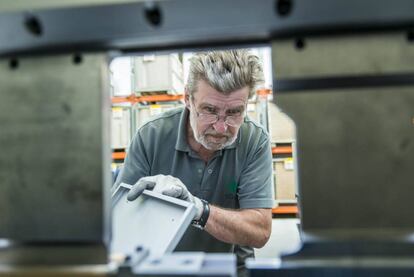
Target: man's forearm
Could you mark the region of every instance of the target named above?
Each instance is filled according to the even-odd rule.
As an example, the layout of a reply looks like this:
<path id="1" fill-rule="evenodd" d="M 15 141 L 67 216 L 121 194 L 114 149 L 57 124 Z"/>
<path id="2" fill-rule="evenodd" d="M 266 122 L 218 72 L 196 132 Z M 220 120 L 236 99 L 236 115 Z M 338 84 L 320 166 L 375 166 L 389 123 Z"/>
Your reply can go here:
<path id="1" fill-rule="evenodd" d="M 210 215 L 205 228 L 206 231 L 219 240 L 229 243 L 251 246 L 257 248 L 263 247 L 268 240 L 271 232 L 271 213 L 269 209 L 255 209 L 233 210 L 222 209 L 211 205 L 210 208 Z"/>

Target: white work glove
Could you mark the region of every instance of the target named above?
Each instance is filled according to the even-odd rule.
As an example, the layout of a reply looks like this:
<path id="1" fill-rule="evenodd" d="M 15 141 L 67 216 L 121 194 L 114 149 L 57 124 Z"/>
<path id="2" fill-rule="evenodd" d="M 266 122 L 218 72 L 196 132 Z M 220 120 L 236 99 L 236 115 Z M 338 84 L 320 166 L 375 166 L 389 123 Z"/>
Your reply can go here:
<path id="1" fill-rule="evenodd" d="M 159 175 L 151 176 L 141 178 L 137 182 L 130 190 L 127 196 L 127 200 L 132 201 L 138 198 L 143 192 L 146 189 L 152 190 L 161 194 L 181 199 L 189 202 L 194 204 L 197 210 L 194 220 L 199 220 L 203 212 L 203 203 L 199 198 L 192 195 L 181 181 L 181 180 L 170 175 L 163 175 Z"/>

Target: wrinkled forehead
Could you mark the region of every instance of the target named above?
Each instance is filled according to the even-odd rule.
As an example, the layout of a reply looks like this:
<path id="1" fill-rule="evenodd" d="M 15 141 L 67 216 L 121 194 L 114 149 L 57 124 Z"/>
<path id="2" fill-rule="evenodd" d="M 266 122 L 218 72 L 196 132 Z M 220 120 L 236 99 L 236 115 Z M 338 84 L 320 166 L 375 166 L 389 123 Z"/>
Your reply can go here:
<path id="1" fill-rule="evenodd" d="M 215 98 L 209 98 L 207 99 L 205 98 L 200 101 L 195 100 L 195 104 L 199 107 L 210 106 L 210 107 L 214 107 L 218 109 L 223 110 L 239 108 L 243 109 L 246 106 L 247 100 L 239 99 L 226 99 L 226 100 Z"/>
<path id="2" fill-rule="evenodd" d="M 216 107 L 221 109 L 226 108 L 231 108 L 242 107 L 246 106 L 248 99 L 248 95 L 249 91 L 248 87 L 246 87 L 235 91 L 228 94 L 224 94 L 213 89 L 199 90 L 192 95 L 194 102 L 197 106 L 208 105 Z"/>

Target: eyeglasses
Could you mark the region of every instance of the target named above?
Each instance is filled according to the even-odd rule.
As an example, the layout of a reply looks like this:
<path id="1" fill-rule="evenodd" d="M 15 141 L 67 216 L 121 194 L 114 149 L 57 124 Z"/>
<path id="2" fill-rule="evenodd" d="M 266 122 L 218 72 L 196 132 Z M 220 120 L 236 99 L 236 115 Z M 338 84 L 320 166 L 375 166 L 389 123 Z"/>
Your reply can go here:
<path id="1" fill-rule="evenodd" d="M 215 112 L 206 110 L 207 111 L 202 112 L 198 112 L 193 102 L 195 112 L 199 120 L 205 124 L 213 124 L 215 123 L 219 120 L 221 116 Z M 224 122 L 229 126 L 236 127 L 240 125 L 243 121 L 245 115 L 245 111 L 235 111 L 234 113 L 230 114 L 224 116 Z"/>

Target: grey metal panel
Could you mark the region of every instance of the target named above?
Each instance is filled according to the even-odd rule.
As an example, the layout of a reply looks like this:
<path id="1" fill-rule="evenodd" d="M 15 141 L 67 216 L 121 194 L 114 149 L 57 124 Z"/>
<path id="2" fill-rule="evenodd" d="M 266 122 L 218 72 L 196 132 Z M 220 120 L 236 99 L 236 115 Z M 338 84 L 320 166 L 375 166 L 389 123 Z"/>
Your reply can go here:
<path id="1" fill-rule="evenodd" d="M 353 266 L 344 267 L 334 263 L 328 264 L 324 263 L 311 266 L 307 262 L 303 265 L 299 265 L 282 268 L 264 268 L 259 265 L 249 269 L 249 277 L 271 277 L 275 276 L 282 277 L 329 277 L 333 276 L 348 277 L 387 277 L 391 276 L 406 277 L 411 277 L 414 273 L 414 269 L 411 267 L 397 267 L 393 266 L 385 267 L 351 267 Z"/>
<path id="2" fill-rule="evenodd" d="M 74 243 L 58 244 L 47 243 L 49 244 L 16 244 L 9 247 L 0 249 L 0 276 L 6 271 L 15 269 L 24 269 L 31 266 L 39 266 L 49 268 L 54 266 L 93 265 L 101 265 L 106 264 L 108 259 L 106 246 L 101 243 Z"/>
<path id="3" fill-rule="evenodd" d="M 4 0 L 0 2 L 0 11 L 3 12 L 15 11 L 26 10 L 33 10 L 45 8 L 70 7 L 86 6 L 107 4 L 122 3 L 144 1 L 146 0 L 62 0 L 58 1 L 52 0 L 38 0 L 33 2 L 29 2 L 25 0 Z"/>
<path id="4" fill-rule="evenodd" d="M 235 45 L 243 43 L 269 42 L 273 37 L 293 37 L 323 33 L 333 33 L 341 31 L 384 30 L 399 28 L 409 30 L 414 24 L 414 4 L 411 0 L 390 1 L 367 0 L 363 1 L 353 0 L 313 0 L 282 1 L 266 0 L 257 1 L 239 0 L 236 5 L 233 0 L 172 0 L 141 3 L 133 3 L 47 10 L 28 11 L 0 14 L 0 55 L 15 55 L 19 53 L 50 52 L 64 52 L 76 50 L 110 50 L 141 51 L 159 49 L 172 49 L 180 47 L 204 47 L 208 45 Z M 34 32 L 27 31 L 32 27 Z M 117 20 L 107 20 L 114 17 Z"/>
<path id="5" fill-rule="evenodd" d="M 414 162 L 414 131 L 413 116 L 414 98 L 413 87 L 355 90 L 351 91 L 338 90 L 327 93 L 321 92 L 280 95 L 277 99 L 279 105 L 295 122 L 297 129 L 297 144 L 299 164 L 299 180 L 304 230 L 334 228 L 355 229 L 368 228 L 366 235 L 374 236 L 373 232 L 385 232 L 384 228 L 414 230 L 414 222 L 406 219 L 413 217 L 414 204 L 412 200 L 414 173 L 412 166 Z"/>
<path id="6" fill-rule="evenodd" d="M 99 54 L 83 55 L 81 63 L 75 64 L 71 55 L 58 56 L 43 58 L 28 58 L 20 59 L 17 68 L 11 69 L 7 60 L 0 60 L 0 233 L 0 237 L 18 241 L 41 242 L 103 242 L 108 236 L 109 213 L 110 159 L 108 122 L 109 102 L 107 64 L 106 55 Z"/>
<path id="7" fill-rule="evenodd" d="M 412 86 L 414 83 L 414 73 L 399 73 L 397 74 L 384 74 L 376 75 L 370 74 L 364 75 L 355 75 L 328 77 L 305 78 L 295 79 L 278 79 L 274 88 L 278 93 L 290 93 L 300 91 L 304 92 L 305 91 L 311 92 L 317 90 L 323 90 L 327 92 L 331 89 L 341 88 L 341 89 L 387 87 L 404 86 Z"/>
<path id="8" fill-rule="evenodd" d="M 316 251 L 314 254 L 306 258 L 284 261 L 279 258 L 266 258 L 255 260 L 250 258 L 246 263 L 249 272 L 249 276 L 263 277 L 268 276 L 287 276 L 291 277 L 302 276 L 339 276 L 343 277 L 368 276 L 412 276 L 414 273 L 414 260 L 412 256 L 408 257 L 403 257 L 391 255 L 383 257 L 370 256 L 360 257 L 350 254 L 349 249 L 347 255 L 339 257 L 333 256 L 319 256 Z M 333 253 L 335 245 L 331 245 Z"/>
<path id="9" fill-rule="evenodd" d="M 281 94 L 275 97 L 277 104 L 295 121 L 297 133 L 297 152 L 299 171 L 299 190 L 304 233 L 315 232 L 313 238 L 328 236 L 334 233 L 333 238 L 403 238 L 408 233 L 414 231 L 414 222 L 406 219 L 413 217 L 414 203 L 411 199 L 414 192 L 412 184 L 414 172 L 411 168 L 414 163 L 414 99 L 413 86 L 408 84 L 401 88 L 397 82 L 394 86 L 379 88 L 368 87 L 348 89 L 337 88 L 307 92 L 298 88 L 293 93 Z M 317 75 L 326 76 L 332 68 L 332 76 L 337 77 L 362 74 L 370 74 L 380 79 L 383 73 L 414 72 L 412 60 L 414 56 L 413 49 L 399 34 L 390 36 L 342 37 L 337 44 L 336 38 L 324 38 L 311 40 L 310 44 L 315 46 L 292 52 L 292 45 L 275 43 L 273 52 L 277 70 L 276 75 L 276 84 L 280 76 L 296 81 Z M 414 75 L 410 78 L 414 81 Z"/>
<path id="10" fill-rule="evenodd" d="M 273 71 L 276 78 L 274 82 L 276 91 L 280 93 L 310 90 L 327 90 L 337 88 L 353 88 L 413 85 L 414 67 L 414 54 L 412 42 L 408 41 L 406 33 L 402 32 L 375 34 L 346 35 L 335 37 L 318 37 L 305 39 L 303 48 L 298 48 L 294 40 L 275 41 L 272 45 L 273 54 Z"/>
<path id="11" fill-rule="evenodd" d="M 396 32 L 388 34 L 375 34 L 347 35 L 335 37 L 326 37 L 308 38 L 304 39 L 305 46 L 302 48 L 297 48 L 295 44 L 295 40 L 275 41 L 272 45 L 273 57 L 273 71 L 278 80 L 283 79 L 306 78 L 321 77 L 326 78 L 338 76 L 352 76 L 384 74 L 409 73 L 414 71 L 414 66 L 413 62 L 414 58 L 413 44 L 407 40 L 405 32 Z"/>
<path id="12" fill-rule="evenodd" d="M 21 266 L 17 267 L 12 265 L 0 265 L 0 276 L 17 276 L 21 277 L 42 276 L 52 276 L 56 277 L 73 276 L 118 276 L 120 275 L 115 275 L 116 271 L 112 264 L 104 264 L 82 265 L 53 265 L 55 266 L 47 265 L 37 265 Z"/>
<path id="13" fill-rule="evenodd" d="M 137 199 L 133 201 L 127 201 L 126 196 L 131 186 L 121 183 L 113 194 L 113 238 L 111 248 L 112 253 L 117 254 L 132 255 L 138 247 L 149 250 L 149 256 L 161 256 L 166 253 L 172 252 L 196 214 L 196 210 L 193 204 L 186 201 L 170 197 L 151 191 L 145 190 L 143 194 Z"/>

